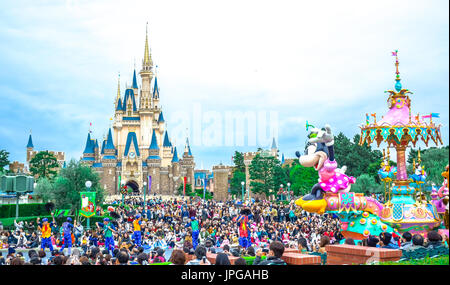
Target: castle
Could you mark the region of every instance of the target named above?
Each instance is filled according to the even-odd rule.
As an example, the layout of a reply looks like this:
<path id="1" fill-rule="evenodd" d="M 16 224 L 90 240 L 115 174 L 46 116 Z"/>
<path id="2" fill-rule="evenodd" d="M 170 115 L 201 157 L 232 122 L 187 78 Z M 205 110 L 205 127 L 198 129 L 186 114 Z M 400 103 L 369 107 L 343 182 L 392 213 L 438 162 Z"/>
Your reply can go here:
<path id="1" fill-rule="evenodd" d="M 124 98 L 121 96 L 120 83 L 120 76 L 115 103 L 115 112 L 112 131 L 109 127 L 107 138 L 102 141 L 101 148 L 98 140 L 92 138 L 89 131 L 82 157 L 82 162 L 89 165 L 100 175 L 101 185 L 107 193 L 112 195 L 120 193 L 120 185 L 126 185 L 137 194 L 148 188 L 147 193 L 154 194 L 171 195 L 176 194 L 186 178 L 186 184 L 194 184 L 194 158 L 187 138 L 183 154 L 180 158 L 176 149 L 172 144 L 165 126 L 165 122 L 160 104 L 160 94 L 156 77 L 153 72 L 153 64 L 148 43 L 148 34 L 146 31 L 144 54 L 141 71 L 139 73 L 142 82 L 139 90 L 137 81 L 136 70 L 134 70 L 132 84 L 126 87 Z"/>

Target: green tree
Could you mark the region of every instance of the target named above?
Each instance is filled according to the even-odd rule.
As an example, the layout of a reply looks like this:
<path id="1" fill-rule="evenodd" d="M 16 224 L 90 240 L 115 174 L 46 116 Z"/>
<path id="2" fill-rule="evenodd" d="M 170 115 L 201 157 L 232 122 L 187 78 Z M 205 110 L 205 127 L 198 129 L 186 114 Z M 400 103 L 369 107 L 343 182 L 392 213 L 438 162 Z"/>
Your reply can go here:
<path id="1" fill-rule="evenodd" d="M 352 185 L 350 191 L 358 193 L 362 193 L 366 195 L 373 193 L 383 193 L 384 189 L 383 185 L 379 184 L 376 182 L 374 177 L 368 174 L 363 174 L 358 177 L 357 178 L 355 184 Z"/>
<path id="2" fill-rule="evenodd" d="M 317 172 L 314 168 L 310 167 L 305 167 L 299 164 L 294 164 L 290 171 L 291 190 L 295 193 L 293 194 L 302 196 L 306 194 L 310 193 L 311 189 L 318 181 L 319 176 Z"/>
<path id="3" fill-rule="evenodd" d="M 234 171 L 232 177 L 230 181 L 230 190 L 232 195 L 241 195 L 242 193 L 242 184 L 240 183 L 244 182 L 244 186 L 246 182 L 246 176 L 244 172 L 238 171 Z"/>
<path id="4" fill-rule="evenodd" d="M 280 185 L 276 186 L 277 181 L 275 178 L 275 166 L 280 165 L 280 162 L 274 157 L 269 156 L 267 157 L 263 157 L 258 153 L 253 159 L 249 167 L 249 172 L 251 181 L 250 184 L 251 192 L 259 194 L 264 194 L 268 197 L 273 194 L 276 194 L 279 186 Z"/>
<path id="5" fill-rule="evenodd" d="M 100 178 L 98 174 L 92 170 L 92 168 L 83 164 L 79 161 L 71 160 L 65 168 L 61 169 L 58 175 L 51 180 L 44 178 L 39 179 L 36 191 L 41 195 L 44 200 L 54 202 L 57 208 L 69 208 L 74 210 L 79 208 L 81 200 L 80 196 L 80 192 L 87 191 L 85 184 L 86 181 L 91 181 L 92 185 L 90 191 L 96 192 L 96 203 L 99 204 L 103 203 L 105 194 L 103 189 L 100 184 Z"/>
<path id="6" fill-rule="evenodd" d="M 421 163 L 423 167 L 427 174 L 426 182 L 428 186 L 434 183 L 437 185 L 441 185 L 443 181 L 443 178 L 441 174 L 445 169 L 445 166 L 449 164 L 449 146 L 439 148 L 433 147 L 427 149 L 421 150 Z M 413 174 L 414 170 L 412 165 L 414 158 L 417 164 L 418 160 L 418 150 L 414 149 L 411 149 L 408 158 L 407 162 L 409 163 L 407 169 L 409 174 Z"/>
<path id="7" fill-rule="evenodd" d="M 244 156 L 243 153 L 236 151 L 233 157 L 234 168 L 233 171 L 245 172 Z"/>
<path id="8" fill-rule="evenodd" d="M 57 158 L 51 153 L 47 151 L 39 151 L 30 161 L 30 171 L 33 175 L 37 175 L 40 178 L 44 177 L 49 178 L 53 177 L 57 174 L 56 170 L 59 166 L 57 162 Z"/>
<path id="9" fill-rule="evenodd" d="M 192 185 L 190 184 L 186 184 L 186 188 L 185 192 L 186 196 L 194 196 L 195 194 L 192 189 Z M 177 190 L 179 195 L 183 195 L 183 183 L 181 184 L 180 185 Z"/>
<path id="10" fill-rule="evenodd" d="M 9 152 L 8 152 L 5 150 L 0 150 L 0 173 L 4 172 L 4 167 L 8 165 L 9 165 L 10 161 L 9 160 Z"/>

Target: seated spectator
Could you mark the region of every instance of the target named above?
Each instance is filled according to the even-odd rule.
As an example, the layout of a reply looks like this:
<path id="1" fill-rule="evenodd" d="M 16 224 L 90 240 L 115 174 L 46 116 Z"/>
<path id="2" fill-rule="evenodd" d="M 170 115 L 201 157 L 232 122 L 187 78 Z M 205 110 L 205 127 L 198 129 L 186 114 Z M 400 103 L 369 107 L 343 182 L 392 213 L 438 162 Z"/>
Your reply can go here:
<path id="1" fill-rule="evenodd" d="M 298 241 L 298 248 L 301 252 L 302 253 L 308 253 L 309 250 L 308 249 L 307 240 L 305 239 L 306 238 L 300 237 Z"/>
<path id="2" fill-rule="evenodd" d="M 143 252 L 141 253 L 137 256 L 137 260 L 138 264 L 143 265 L 148 265 L 148 261 L 149 257 L 146 253 Z"/>
<path id="3" fill-rule="evenodd" d="M 328 236 L 324 235 L 321 238 L 319 245 L 319 249 L 318 252 L 322 254 L 325 253 L 326 253 L 326 245 L 330 244 L 330 238 Z"/>
<path id="4" fill-rule="evenodd" d="M 218 253 L 216 257 L 216 260 L 215 265 L 231 265 L 230 261 L 227 254 L 223 253 Z"/>
<path id="5" fill-rule="evenodd" d="M 164 252 L 166 252 L 163 249 L 159 248 L 156 250 L 156 254 L 153 258 L 152 263 L 161 263 L 165 262 Z"/>
<path id="6" fill-rule="evenodd" d="M 173 265 L 184 265 L 186 262 L 186 257 L 183 251 L 179 250 L 173 250 L 173 251 L 169 260 Z"/>
<path id="7" fill-rule="evenodd" d="M 380 247 L 384 248 L 393 249 L 399 249 L 398 243 L 394 241 L 391 233 L 385 232 L 384 232 L 380 234 L 380 244 L 379 242 Z"/>
<path id="8" fill-rule="evenodd" d="M 344 244 L 351 245 L 355 245 L 355 241 L 351 238 L 346 238 L 344 242 Z"/>
<path id="9" fill-rule="evenodd" d="M 223 253 L 224 253 L 230 256 L 232 255 L 230 252 L 230 246 L 228 245 L 224 245 L 223 248 Z"/>
<path id="10" fill-rule="evenodd" d="M 259 250 L 253 263 L 253 265 L 286 265 L 285 261 L 281 259 L 285 249 L 283 243 L 282 243 L 278 241 L 273 241 L 275 242 L 270 243 L 269 250 L 266 260 L 262 261 L 261 258 L 263 254 L 262 250 Z"/>
<path id="11" fill-rule="evenodd" d="M 251 246 L 247 248 L 246 253 L 245 255 L 248 256 L 256 256 L 256 253 L 254 247 Z"/>
<path id="12" fill-rule="evenodd" d="M 405 249 L 405 250 L 409 248 L 412 244 L 411 239 L 412 241 L 412 237 L 411 233 L 407 232 L 405 232 L 404 234 L 403 232 L 402 238 L 401 249 Z"/>
<path id="13" fill-rule="evenodd" d="M 377 247 L 378 243 L 379 243 L 379 239 L 375 236 L 369 236 L 369 238 L 367 240 L 367 246 L 370 247 Z"/>
<path id="14" fill-rule="evenodd" d="M 119 265 L 127 265 L 129 260 L 129 256 L 127 252 L 123 250 L 120 250 L 118 254 L 117 253 L 117 257 L 116 264 Z"/>
<path id="15" fill-rule="evenodd" d="M 241 257 L 237 259 L 234 263 L 234 265 L 247 265 L 247 264 L 244 258 Z"/>
<path id="16" fill-rule="evenodd" d="M 419 234 L 414 234 L 412 238 L 412 245 L 407 249 L 410 250 L 415 250 L 419 248 L 423 248 L 424 240 L 423 236 Z"/>
<path id="17" fill-rule="evenodd" d="M 202 246 L 198 246 L 195 251 L 194 253 L 196 258 L 193 260 L 189 261 L 186 265 L 212 265 L 206 257 L 206 248 Z"/>
<path id="18" fill-rule="evenodd" d="M 429 248 L 433 248 L 442 246 L 442 237 L 438 232 L 433 230 L 433 231 L 428 232 L 427 237 L 428 243 L 427 241 L 426 247 Z"/>

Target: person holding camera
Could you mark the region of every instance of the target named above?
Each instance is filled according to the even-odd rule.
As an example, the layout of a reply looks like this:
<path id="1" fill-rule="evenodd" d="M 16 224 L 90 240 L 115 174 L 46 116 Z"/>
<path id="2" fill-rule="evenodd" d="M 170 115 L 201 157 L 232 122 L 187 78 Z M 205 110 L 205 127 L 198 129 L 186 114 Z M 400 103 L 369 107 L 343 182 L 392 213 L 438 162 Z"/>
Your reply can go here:
<path id="1" fill-rule="evenodd" d="M 267 249 L 261 249 L 256 253 L 256 257 L 253 263 L 253 265 L 286 265 L 285 261 L 281 259 L 285 249 L 283 243 L 282 243 L 278 241 L 275 241 L 270 244 L 268 251 Z M 265 255 L 268 257 L 264 260 L 261 260 L 261 256 L 262 256 Z"/>

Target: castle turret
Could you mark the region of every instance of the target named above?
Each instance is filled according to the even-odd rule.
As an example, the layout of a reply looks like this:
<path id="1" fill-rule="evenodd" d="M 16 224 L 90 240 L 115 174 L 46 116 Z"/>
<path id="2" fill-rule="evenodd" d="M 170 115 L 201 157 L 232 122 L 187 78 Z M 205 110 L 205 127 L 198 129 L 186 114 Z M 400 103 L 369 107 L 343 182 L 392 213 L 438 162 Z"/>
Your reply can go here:
<path id="1" fill-rule="evenodd" d="M 161 158 L 159 155 L 160 150 L 159 148 L 156 134 L 155 129 L 153 129 L 151 143 L 149 147 L 149 156 L 147 157 L 147 161 L 148 175 L 152 177 L 151 193 L 154 193 L 161 194 L 160 183 L 160 176 Z"/>
<path id="2" fill-rule="evenodd" d="M 195 165 L 192 153 L 190 147 L 188 137 L 186 140 L 186 144 L 185 149 L 183 154 L 183 158 L 181 164 L 184 172 L 187 178 L 187 184 L 189 184 L 193 185 L 194 181 L 194 169 Z"/>
<path id="3" fill-rule="evenodd" d="M 173 185 L 172 188 L 174 192 L 174 194 L 176 194 L 179 186 L 180 185 L 182 184 L 181 171 L 180 161 L 179 160 L 176 147 L 175 146 L 173 151 L 172 166 L 172 181 Z"/>
<path id="4" fill-rule="evenodd" d="M 152 102 L 153 108 L 158 109 L 159 107 L 159 88 L 157 82 L 157 76 L 155 76 L 153 91 L 152 96 Z"/>
<path id="5" fill-rule="evenodd" d="M 87 137 L 86 144 L 85 148 L 83 152 L 83 156 L 82 161 L 92 166 L 92 165 L 95 161 L 95 152 L 94 148 L 95 146 L 91 138 L 90 132 L 89 132 Z"/>
<path id="6" fill-rule="evenodd" d="M 27 149 L 26 158 L 27 164 L 31 160 L 33 153 L 34 146 L 32 141 L 32 137 L 31 133 L 30 133 L 28 141 L 26 148 Z"/>
<path id="7" fill-rule="evenodd" d="M 146 35 L 144 53 L 144 57 L 142 63 L 142 68 L 140 74 L 142 80 L 142 84 L 140 98 L 140 110 L 151 110 L 151 82 L 153 78 L 153 71 L 152 73 L 153 64 L 150 52 L 149 53 L 148 35 L 147 26 L 146 28 Z"/>
<path id="8" fill-rule="evenodd" d="M 101 167 L 102 171 L 101 180 L 101 184 L 106 192 L 110 194 L 117 194 L 118 192 L 117 181 L 118 177 L 116 169 L 117 163 L 116 149 L 114 145 L 111 128 L 109 128 L 107 139 L 103 141 L 103 155 L 100 163 L 94 164 L 94 167 Z"/>
<path id="9" fill-rule="evenodd" d="M 276 144 L 275 137 L 273 137 L 273 139 L 271 149 L 271 154 L 272 156 L 277 157 L 278 153 L 277 145 Z"/>

